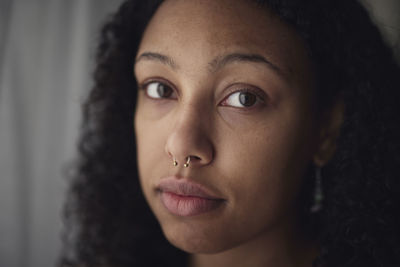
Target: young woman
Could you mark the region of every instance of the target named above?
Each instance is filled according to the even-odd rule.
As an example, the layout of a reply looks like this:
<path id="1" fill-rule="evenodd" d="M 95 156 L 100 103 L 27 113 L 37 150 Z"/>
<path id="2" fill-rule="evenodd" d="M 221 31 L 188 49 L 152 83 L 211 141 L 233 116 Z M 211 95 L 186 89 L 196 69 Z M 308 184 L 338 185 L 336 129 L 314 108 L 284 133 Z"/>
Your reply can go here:
<path id="1" fill-rule="evenodd" d="M 346 0 L 273 1 L 223 0 L 167 0 L 163 1 L 127 1 L 104 27 L 98 53 L 94 87 L 85 106 L 85 121 L 81 145 L 81 162 L 75 176 L 67 209 L 68 229 L 67 238 L 72 238 L 72 255 L 66 252 L 62 262 L 62 266 L 186 266 L 190 267 L 281 266 L 400 266 L 399 223 L 399 119 L 399 67 L 367 13 L 358 2 Z"/>

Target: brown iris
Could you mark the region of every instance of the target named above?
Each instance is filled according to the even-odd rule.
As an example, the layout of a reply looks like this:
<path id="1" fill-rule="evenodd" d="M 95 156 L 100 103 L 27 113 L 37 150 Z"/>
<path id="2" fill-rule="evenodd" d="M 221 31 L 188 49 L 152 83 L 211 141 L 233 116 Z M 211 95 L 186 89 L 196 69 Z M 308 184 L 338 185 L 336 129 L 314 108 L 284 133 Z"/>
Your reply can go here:
<path id="1" fill-rule="evenodd" d="M 239 102 L 244 106 L 248 107 L 254 105 L 257 99 L 255 95 L 250 93 L 245 92 L 241 92 L 239 96 Z"/>
<path id="2" fill-rule="evenodd" d="M 172 89 L 169 87 L 161 83 L 158 83 L 157 90 L 158 95 L 163 98 L 165 98 L 169 97 L 172 93 Z"/>

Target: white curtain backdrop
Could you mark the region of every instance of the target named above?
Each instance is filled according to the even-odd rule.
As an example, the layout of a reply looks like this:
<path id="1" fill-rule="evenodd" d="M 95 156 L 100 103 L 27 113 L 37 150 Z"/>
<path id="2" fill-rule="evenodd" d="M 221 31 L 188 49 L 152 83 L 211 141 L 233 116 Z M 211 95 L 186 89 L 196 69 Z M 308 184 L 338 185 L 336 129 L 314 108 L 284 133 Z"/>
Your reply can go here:
<path id="1" fill-rule="evenodd" d="M 62 167 L 75 157 L 76 140 L 80 118 L 80 106 L 91 84 L 90 76 L 93 69 L 93 54 L 99 27 L 109 14 L 120 4 L 121 0 L 0 0 L 0 267 L 54 267 L 61 246 L 60 231 L 62 227 L 61 214 L 67 184 L 62 177 Z M 399 50 L 400 0 L 368 0 L 377 21 L 387 35 L 389 42 Z"/>
<path id="2" fill-rule="evenodd" d="M 91 83 L 92 62 L 98 29 L 109 13 L 115 10 L 121 0 L 0 0 L 0 164 L 0 267 L 47 267 L 54 266 L 60 247 L 61 212 L 66 184 L 62 177 L 62 167 L 74 158 L 80 115 L 80 105 Z"/>

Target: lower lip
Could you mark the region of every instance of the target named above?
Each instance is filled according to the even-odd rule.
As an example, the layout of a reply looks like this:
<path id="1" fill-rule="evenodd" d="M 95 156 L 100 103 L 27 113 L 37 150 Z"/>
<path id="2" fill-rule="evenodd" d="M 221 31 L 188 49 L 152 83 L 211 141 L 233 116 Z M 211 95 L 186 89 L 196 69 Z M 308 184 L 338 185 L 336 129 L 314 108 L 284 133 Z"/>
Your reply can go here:
<path id="1" fill-rule="evenodd" d="M 188 196 L 178 195 L 173 193 L 167 192 L 161 192 L 161 201 L 165 207 L 168 211 L 175 215 L 182 216 L 191 216 L 198 215 L 204 213 L 209 212 L 218 208 L 222 204 L 223 200 L 200 198 L 202 197 Z"/>

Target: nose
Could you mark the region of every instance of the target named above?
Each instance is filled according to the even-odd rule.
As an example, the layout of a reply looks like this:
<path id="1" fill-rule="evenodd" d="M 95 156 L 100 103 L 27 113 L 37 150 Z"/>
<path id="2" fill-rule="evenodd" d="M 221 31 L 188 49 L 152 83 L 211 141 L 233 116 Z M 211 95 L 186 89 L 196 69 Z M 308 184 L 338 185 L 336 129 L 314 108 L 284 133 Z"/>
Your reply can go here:
<path id="1" fill-rule="evenodd" d="M 210 121 L 204 112 L 192 105 L 193 106 L 183 107 L 174 114 L 172 122 L 173 127 L 168 135 L 165 147 L 165 151 L 172 163 L 174 160 L 174 165 L 182 166 L 186 166 L 185 163 L 189 163 L 190 168 L 204 166 L 209 164 L 212 162 L 214 153 L 214 147 L 210 138 Z"/>

